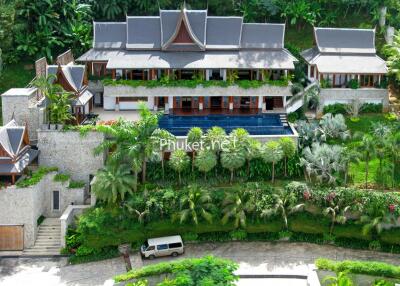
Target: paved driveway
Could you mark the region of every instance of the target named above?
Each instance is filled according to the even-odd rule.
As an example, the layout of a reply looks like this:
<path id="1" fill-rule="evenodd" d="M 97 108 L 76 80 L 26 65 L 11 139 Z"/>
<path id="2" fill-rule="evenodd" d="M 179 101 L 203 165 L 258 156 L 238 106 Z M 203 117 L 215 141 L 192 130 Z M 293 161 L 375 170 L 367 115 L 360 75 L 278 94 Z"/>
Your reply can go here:
<path id="1" fill-rule="evenodd" d="M 331 246 L 321 246 L 312 244 L 300 243 L 231 242 L 229 243 L 201 244 L 193 244 L 187 245 L 184 257 L 198 257 L 208 254 L 231 259 L 239 263 L 238 274 L 299 274 L 304 275 L 308 272 L 316 258 L 323 257 L 340 260 L 346 259 L 361 260 L 376 260 L 400 265 L 400 256 L 383 253 L 345 249 Z M 35 286 L 75 285 L 112 285 L 112 276 L 125 272 L 122 259 L 118 258 L 78 265 L 67 265 L 67 258 L 44 259 L 22 258 L 15 259 L 7 258 L 0 259 L 0 285 L 4 286 L 25 285 Z M 169 257 L 150 261 L 142 261 L 138 253 L 131 256 L 132 264 L 135 268 L 150 264 L 174 259 Z"/>

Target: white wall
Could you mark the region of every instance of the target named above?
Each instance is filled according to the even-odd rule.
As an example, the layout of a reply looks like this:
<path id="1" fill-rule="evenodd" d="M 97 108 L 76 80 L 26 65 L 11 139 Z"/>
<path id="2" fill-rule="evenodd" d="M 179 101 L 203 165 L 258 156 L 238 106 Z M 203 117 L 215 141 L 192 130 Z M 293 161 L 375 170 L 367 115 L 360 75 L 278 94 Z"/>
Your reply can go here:
<path id="1" fill-rule="evenodd" d="M 104 109 L 107 110 L 115 110 L 116 100 L 116 98 L 114 97 L 108 97 L 104 96 Z"/>

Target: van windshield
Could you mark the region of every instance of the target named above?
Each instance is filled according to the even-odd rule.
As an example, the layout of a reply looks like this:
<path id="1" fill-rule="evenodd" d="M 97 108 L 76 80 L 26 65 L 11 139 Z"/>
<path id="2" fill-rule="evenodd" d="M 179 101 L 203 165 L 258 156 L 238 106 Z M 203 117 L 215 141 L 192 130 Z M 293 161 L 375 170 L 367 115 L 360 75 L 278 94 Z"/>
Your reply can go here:
<path id="1" fill-rule="evenodd" d="M 147 241 L 145 241 L 144 245 L 143 243 L 144 249 L 148 249 L 147 248 L 149 245 Z"/>

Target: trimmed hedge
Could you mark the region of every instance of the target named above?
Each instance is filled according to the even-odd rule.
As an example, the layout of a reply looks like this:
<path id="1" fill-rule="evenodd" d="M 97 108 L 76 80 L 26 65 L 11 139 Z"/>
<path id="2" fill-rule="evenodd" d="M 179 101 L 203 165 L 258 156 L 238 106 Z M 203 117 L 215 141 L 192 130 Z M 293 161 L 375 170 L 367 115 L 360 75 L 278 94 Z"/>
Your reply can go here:
<path id="1" fill-rule="evenodd" d="M 336 272 L 342 272 L 347 271 L 354 274 L 364 274 L 374 276 L 378 276 L 388 278 L 400 279 L 400 267 L 393 265 L 381 262 L 367 261 L 351 261 L 347 260 L 340 262 L 336 262 L 332 260 L 320 258 L 315 261 L 317 268 L 321 270 L 326 270 Z"/>

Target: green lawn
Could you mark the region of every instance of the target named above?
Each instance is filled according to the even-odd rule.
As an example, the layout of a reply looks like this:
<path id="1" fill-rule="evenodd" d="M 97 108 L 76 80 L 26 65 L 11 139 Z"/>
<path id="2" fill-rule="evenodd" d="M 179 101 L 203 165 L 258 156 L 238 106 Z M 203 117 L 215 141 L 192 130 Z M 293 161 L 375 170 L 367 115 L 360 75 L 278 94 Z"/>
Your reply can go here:
<path id="1" fill-rule="evenodd" d="M 360 115 L 360 120 L 357 122 L 352 122 L 348 116 L 346 119 L 346 124 L 353 135 L 355 132 L 359 132 L 366 133 L 371 132 L 371 129 L 374 123 L 380 122 L 385 123 L 391 122 L 384 117 L 384 114 L 363 114 L 365 115 Z"/>

